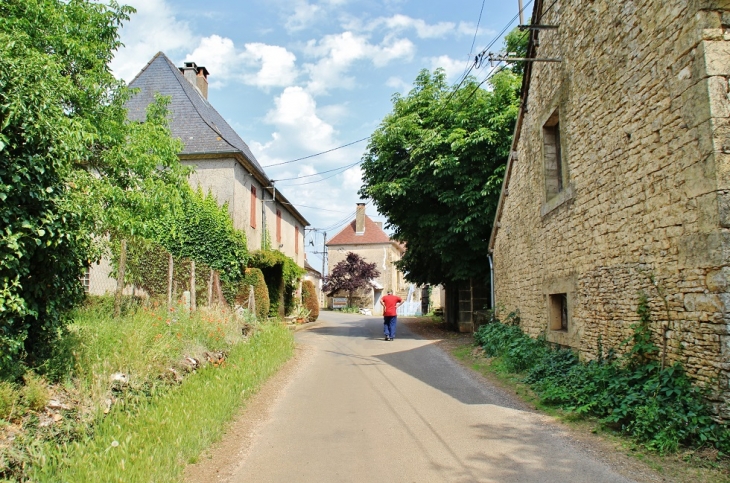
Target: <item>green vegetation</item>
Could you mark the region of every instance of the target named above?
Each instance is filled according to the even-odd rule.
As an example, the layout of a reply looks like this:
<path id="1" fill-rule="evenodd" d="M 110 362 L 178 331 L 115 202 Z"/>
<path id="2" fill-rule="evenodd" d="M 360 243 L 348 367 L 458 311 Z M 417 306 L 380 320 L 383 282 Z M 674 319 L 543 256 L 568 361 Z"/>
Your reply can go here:
<path id="1" fill-rule="evenodd" d="M 269 295 L 263 273 L 258 268 L 247 268 L 243 279 L 238 285 L 238 289 L 234 299 L 235 304 L 243 307 L 247 307 L 250 291 L 250 286 L 254 286 L 254 297 L 257 317 L 262 320 L 266 319 L 269 313 Z"/>
<path id="2" fill-rule="evenodd" d="M 264 276 L 268 290 L 269 300 L 269 315 L 273 317 L 290 314 L 296 305 L 294 294 L 296 289 L 296 283 L 304 273 L 303 269 L 297 265 L 295 261 L 278 250 L 259 250 L 252 253 L 248 263 L 248 267 L 260 269 Z"/>
<path id="3" fill-rule="evenodd" d="M 409 281 L 421 284 L 435 284 L 478 277 L 483 279 L 488 276 L 488 264 L 485 255 L 495 213 L 519 105 L 520 73 L 505 68 L 490 78 L 487 89 L 483 89 L 477 80 L 470 77 L 458 86 L 449 87 L 444 70 L 421 71 L 407 96 L 393 95 L 393 112 L 386 116 L 372 136 L 362 164 L 364 184 L 359 193 L 364 198 L 371 198 L 380 213 L 386 216 L 394 230 L 392 238 L 407 244 L 408 250 L 397 264 Z M 526 34 L 515 32 L 508 37 L 513 44 L 521 45 L 526 42 Z"/>
<path id="4" fill-rule="evenodd" d="M 49 387 L 40 376 L 29 375 L 22 389 L 6 382 L 0 385 L 0 415 L 5 414 L 0 427 L 17 437 L 11 446 L 0 448 L 0 479 L 44 481 L 108 481 L 108 475 L 127 475 L 124 481 L 176 481 L 185 464 L 221 435 L 223 426 L 233 415 L 245 396 L 251 393 L 293 353 L 293 340 L 289 330 L 277 323 L 262 323 L 230 313 L 203 309 L 191 314 L 186 309 L 141 307 L 120 318 L 110 317 L 113 300 L 103 297 L 76 311 L 67 333 L 44 368 L 60 382 Z M 43 411 L 50 397 L 60 402 L 52 420 Z M 242 335 L 242 326 L 249 329 Z"/>
<path id="5" fill-rule="evenodd" d="M 364 288 L 369 287 L 370 282 L 380 276 L 380 272 L 377 268 L 377 263 L 369 263 L 361 256 L 353 252 L 348 252 L 344 260 L 338 262 L 332 270 L 329 276 L 325 277 L 325 281 L 322 289 L 328 296 L 333 296 L 339 292 L 346 292 L 348 299 L 348 307 L 353 307 L 354 298 L 357 291 Z"/>
<path id="6" fill-rule="evenodd" d="M 497 358 L 498 364 L 508 372 L 521 374 L 544 405 L 558 407 L 576 417 L 596 417 L 603 427 L 621 432 L 647 448 L 661 453 L 674 452 L 682 446 L 692 448 L 713 447 L 723 455 L 730 454 L 730 429 L 714 421 L 703 391 L 692 383 L 679 363 L 664 368 L 655 358 L 659 350 L 651 340 L 649 313 L 646 298 L 642 295 L 638 310 L 641 321 L 633 326 L 633 335 L 622 344 L 629 349 L 622 355 L 616 355 L 614 350 L 599 353 L 594 361 L 581 362 L 572 350 L 550 346 L 543 338 L 533 339 L 521 331 L 517 314 L 511 314 L 504 324 L 497 322 L 483 325 L 475 335 L 475 339 L 488 356 Z"/>
<path id="7" fill-rule="evenodd" d="M 319 315 L 319 301 L 317 295 L 315 286 L 313 282 L 309 280 L 305 280 L 302 284 L 302 304 L 309 312 L 307 321 L 312 322 L 316 321 Z"/>

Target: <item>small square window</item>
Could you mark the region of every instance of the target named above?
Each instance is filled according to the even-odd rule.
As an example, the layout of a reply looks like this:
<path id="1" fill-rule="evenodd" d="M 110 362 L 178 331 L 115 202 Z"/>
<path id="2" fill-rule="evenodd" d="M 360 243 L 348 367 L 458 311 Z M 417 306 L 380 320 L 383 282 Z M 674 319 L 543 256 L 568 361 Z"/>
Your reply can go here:
<path id="1" fill-rule="evenodd" d="M 562 331 L 568 331 L 569 325 L 569 320 L 568 301 L 567 294 L 563 293 L 559 294 L 549 294 L 549 326 L 551 330 Z"/>

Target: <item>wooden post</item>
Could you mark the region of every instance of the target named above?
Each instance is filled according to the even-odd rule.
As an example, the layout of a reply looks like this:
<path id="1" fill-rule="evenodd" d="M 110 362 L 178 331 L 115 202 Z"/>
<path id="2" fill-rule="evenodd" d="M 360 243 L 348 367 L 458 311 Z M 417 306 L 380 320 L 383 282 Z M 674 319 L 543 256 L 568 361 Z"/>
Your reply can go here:
<path id="1" fill-rule="evenodd" d="M 172 254 L 169 254 L 168 261 L 168 285 L 167 302 L 168 308 L 172 306 L 173 290 L 174 261 Z"/>
<path id="2" fill-rule="evenodd" d="M 114 317 L 119 317 L 121 314 L 121 307 L 124 285 L 124 279 L 126 266 L 127 250 L 127 244 L 126 239 L 122 239 L 121 242 L 120 252 L 117 277 L 117 285 L 115 297 L 114 312 Z"/>
<path id="3" fill-rule="evenodd" d="M 208 285 L 208 307 L 212 307 L 213 294 L 214 270 L 211 270 Z"/>
<path id="4" fill-rule="evenodd" d="M 191 259 L 190 264 L 190 310 L 193 311 L 197 310 L 196 303 L 196 290 L 195 267 L 195 261 Z"/>

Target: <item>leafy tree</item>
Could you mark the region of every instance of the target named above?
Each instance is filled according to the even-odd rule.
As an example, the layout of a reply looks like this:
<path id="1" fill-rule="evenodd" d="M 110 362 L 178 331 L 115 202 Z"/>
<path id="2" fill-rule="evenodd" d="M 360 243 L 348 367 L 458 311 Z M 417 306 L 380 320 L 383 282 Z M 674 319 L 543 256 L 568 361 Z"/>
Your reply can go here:
<path id="1" fill-rule="evenodd" d="M 406 243 L 407 249 L 404 256 L 397 264 L 409 281 L 424 284 L 435 284 L 474 277 L 485 278 L 488 271 L 486 256 L 491 227 L 495 212 L 517 112 L 520 77 L 510 70 L 503 70 L 490 79 L 488 89 L 482 89 L 475 79 L 469 78 L 457 89 L 447 86 L 444 70 L 438 69 L 433 74 L 424 69 L 415 80 L 414 87 L 407 96 L 394 95 L 392 111 L 373 134 L 362 164 L 364 184 L 359 192 L 361 196 L 371 198 L 379 211 L 387 217 L 395 239 Z"/>
<path id="2" fill-rule="evenodd" d="M 380 273 L 377 269 L 376 263 L 368 263 L 360 256 L 353 252 L 348 252 L 344 260 L 335 265 L 330 275 L 325 278 L 323 290 L 326 294 L 331 295 L 341 291 L 348 292 L 348 306 L 352 306 L 353 297 L 356 291 L 362 288 L 367 287 L 370 281 L 378 277 Z"/>
<path id="3" fill-rule="evenodd" d="M 8 374 L 19 368 L 17 362 L 27 355 L 32 359 L 42 355 L 63 325 L 65 311 L 82 298 L 83 289 L 79 279 L 89 260 L 92 247 L 88 227 L 93 224 L 94 213 L 84 210 L 73 174 L 93 166 L 108 148 L 124 139 L 124 90 L 108 69 L 108 64 L 119 45 L 118 28 L 133 10 L 113 3 L 109 6 L 85 0 L 4 0 L 0 5 L 0 175 L 0 218 L 3 222 L 0 237 L 0 374 Z"/>

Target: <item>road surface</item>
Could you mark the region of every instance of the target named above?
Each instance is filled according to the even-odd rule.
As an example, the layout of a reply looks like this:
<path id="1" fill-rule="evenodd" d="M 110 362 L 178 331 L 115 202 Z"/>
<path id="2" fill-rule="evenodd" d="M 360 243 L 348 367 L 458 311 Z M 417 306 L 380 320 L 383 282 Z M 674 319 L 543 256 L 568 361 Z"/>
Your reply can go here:
<path id="1" fill-rule="evenodd" d="M 270 410 L 270 419 L 260 429 L 247 455 L 233 475 L 232 482 L 279 482 L 292 483 L 327 482 L 630 482 L 570 441 L 557 427 L 538 414 L 524 410 L 501 390 L 488 386 L 452 360 L 430 340 L 421 339 L 399 323 L 396 341 L 383 341 L 382 318 L 324 312 L 316 326 L 296 333 L 297 343 L 308 346 L 311 354 Z"/>

